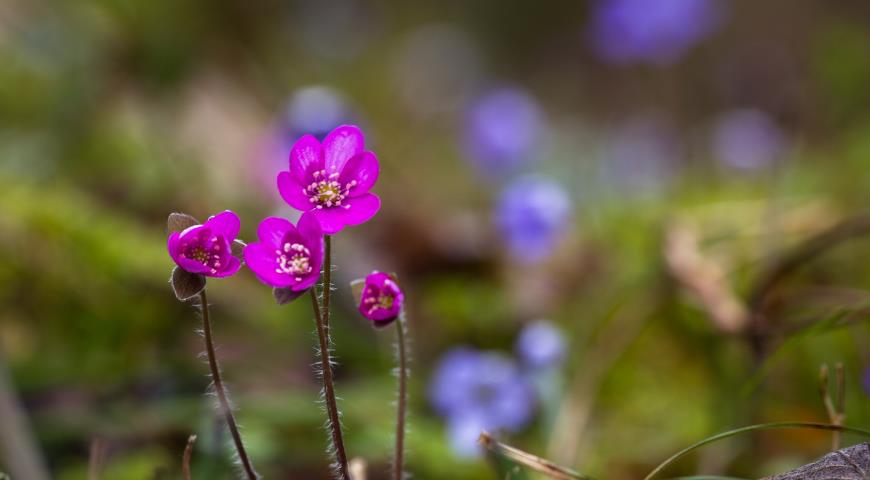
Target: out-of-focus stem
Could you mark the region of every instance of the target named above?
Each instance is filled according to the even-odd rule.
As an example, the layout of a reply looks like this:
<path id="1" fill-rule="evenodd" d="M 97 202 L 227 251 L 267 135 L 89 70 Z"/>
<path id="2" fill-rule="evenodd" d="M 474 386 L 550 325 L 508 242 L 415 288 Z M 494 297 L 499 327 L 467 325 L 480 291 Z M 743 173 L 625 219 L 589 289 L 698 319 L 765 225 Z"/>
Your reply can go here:
<path id="1" fill-rule="evenodd" d="M 593 480 L 593 478 L 570 469 L 556 464 L 553 462 L 529 453 L 512 446 L 504 444 L 495 440 L 488 432 L 484 431 L 480 435 L 478 442 L 485 448 L 494 453 L 502 456 L 514 462 L 547 475 L 552 478 L 560 480 Z"/>
<path id="2" fill-rule="evenodd" d="M 403 311 L 396 320 L 397 334 L 398 379 L 397 414 L 395 443 L 394 466 L 394 480 L 402 480 L 404 475 L 403 468 L 404 458 L 404 441 L 406 428 L 407 388 L 408 366 L 406 338 L 406 319 Z"/>
<path id="3" fill-rule="evenodd" d="M 315 321 L 319 340 L 324 399 L 328 416 L 331 438 L 336 458 L 338 472 L 340 480 L 350 480 L 347 457 L 344 445 L 334 386 L 333 375 L 330 357 L 330 351 L 329 328 L 318 304 L 315 291 L 311 288 L 310 295 L 315 316 Z M 325 283 L 324 300 L 327 298 L 329 286 Z M 330 265 L 326 263 L 325 270 L 329 271 Z M 329 252 L 329 242 L 327 245 L 327 252 Z"/>
<path id="4" fill-rule="evenodd" d="M 204 340 L 206 348 L 208 361 L 219 404 L 234 442 L 238 456 L 246 475 L 249 480 L 257 480 L 258 476 L 253 467 L 244 447 L 238 427 L 232 411 L 222 379 L 219 366 L 217 362 L 212 333 L 206 289 L 200 291 L 200 297 L 202 313 Z"/>
<path id="5" fill-rule="evenodd" d="M 195 443 L 198 435 L 192 434 L 188 439 L 186 446 L 184 450 L 182 462 L 182 468 L 183 476 L 184 480 L 191 480 L 191 468 L 190 466 L 193 449 Z"/>
<path id="6" fill-rule="evenodd" d="M 17 397 L 11 379 L 8 375 L 0 354 L 0 426 L 0 457 L 12 478 L 39 480 L 48 480 L 50 476 L 43 460 L 42 455 L 34 438 L 25 412 Z"/>

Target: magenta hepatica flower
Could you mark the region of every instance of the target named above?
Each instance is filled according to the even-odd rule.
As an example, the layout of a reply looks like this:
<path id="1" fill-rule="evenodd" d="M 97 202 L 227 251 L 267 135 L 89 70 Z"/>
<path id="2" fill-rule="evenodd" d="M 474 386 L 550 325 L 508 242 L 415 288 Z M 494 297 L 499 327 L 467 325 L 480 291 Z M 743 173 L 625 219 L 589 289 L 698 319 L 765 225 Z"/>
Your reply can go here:
<path id="1" fill-rule="evenodd" d="M 241 266 L 240 260 L 232 255 L 232 245 L 239 231 L 240 223 L 238 216 L 231 211 L 225 211 L 208 219 L 204 224 L 191 226 L 180 232 L 172 232 L 168 239 L 168 250 L 171 257 L 180 268 L 188 272 L 213 277 L 225 277 L 235 274 Z"/>
<path id="2" fill-rule="evenodd" d="M 394 277 L 386 273 L 375 271 L 365 278 L 360 297 L 358 309 L 364 317 L 374 322 L 376 326 L 384 326 L 390 323 L 398 317 L 403 307 L 404 295 Z"/>
<path id="3" fill-rule="evenodd" d="M 290 170 L 281 172 L 278 177 L 278 189 L 283 199 L 291 206 L 304 212 L 310 212 L 318 222 L 324 234 L 330 235 L 340 232 L 345 226 L 361 224 L 372 218 L 380 208 L 380 199 L 369 191 L 377 180 L 379 169 L 378 161 L 374 153 L 364 150 L 364 135 L 358 127 L 345 125 L 337 128 L 328 134 L 321 144 L 313 135 L 304 135 L 293 145 L 290 155 Z"/>
<path id="4" fill-rule="evenodd" d="M 316 283 L 319 277 L 323 261 L 323 235 L 317 220 L 309 214 L 303 214 L 296 226 L 286 219 L 275 217 L 268 217 L 261 222 L 257 232 L 259 241 L 248 244 L 244 250 L 245 261 L 251 270 L 255 272 L 260 281 L 272 287 L 285 288 L 300 294 Z"/>
<path id="5" fill-rule="evenodd" d="M 480 351 L 465 347 L 460 347 L 447 352 L 440 360 L 429 388 L 430 401 L 437 412 L 447 420 L 451 444 L 455 453 L 460 456 L 475 456 L 479 451 L 476 444 L 478 437 L 482 430 L 496 431 L 503 430 L 514 432 L 523 428 L 532 419 L 536 404 L 534 389 L 510 358 L 499 353 Z"/>

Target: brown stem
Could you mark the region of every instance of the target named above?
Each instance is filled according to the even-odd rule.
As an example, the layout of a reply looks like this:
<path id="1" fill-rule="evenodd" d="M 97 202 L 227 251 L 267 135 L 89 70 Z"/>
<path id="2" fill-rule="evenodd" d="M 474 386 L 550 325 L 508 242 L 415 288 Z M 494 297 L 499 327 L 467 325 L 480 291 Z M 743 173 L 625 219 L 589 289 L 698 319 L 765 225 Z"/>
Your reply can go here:
<path id="1" fill-rule="evenodd" d="M 191 468 L 190 466 L 193 448 L 197 438 L 197 435 L 193 434 L 189 436 L 186 446 L 184 450 L 182 462 L 182 468 L 183 476 L 184 480 L 191 480 Z"/>
<path id="2" fill-rule="evenodd" d="M 779 283 L 797 270 L 802 266 L 834 246 L 852 238 L 870 234 L 870 214 L 863 214 L 843 221 L 799 244 L 790 251 L 774 261 L 767 269 L 760 274 L 755 284 L 750 290 L 747 301 L 751 316 L 751 324 L 747 335 L 758 364 L 765 355 L 770 337 L 769 327 L 765 319 L 764 310 L 769 297 Z"/>
<path id="3" fill-rule="evenodd" d="M 200 291 L 204 338 L 209 366 L 220 407 L 232 436 L 238 455 L 248 479 L 257 480 L 258 476 L 252 465 L 244 447 L 239 430 L 234 417 L 221 376 L 220 369 L 217 362 L 212 333 L 206 289 Z"/>
<path id="4" fill-rule="evenodd" d="M 327 329 L 329 328 L 330 318 L 330 301 L 332 284 L 331 283 L 331 272 L 332 268 L 331 261 L 331 236 L 326 234 L 324 238 L 325 248 L 324 258 L 323 281 L 322 302 L 321 315 L 323 322 Z"/>
<path id="5" fill-rule="evenodd" d="M 406 346 L 406 322 L 404 313 L 401 313 L 396 321 L 397 331 L 397 348 L 399 368 L 398 373 L 398 388 L 396 429 L 394 463 L 394 480 L 403 480 L 403 462 L 406 416 L 407 394 L 407 382 L 408 372 Z"/>
<path id="6" fill-rule="evenodd" d="M 347 457 L 345 451 L 339 415 L 334 387 L 332 367 L 330 357 L 330 351 L 329 328 L 318 304 L 316 294 L 312 288 L 310 295 L 315 316 L 315 320 L 319 341 L 322 377 L 326 408 L 328 416 L 330 431 L 336 459 L 339 476 L 342 480 L 350 480 Z M 326 284 L 324 294 L 324 304 L 325 304 L 329 287 Z M 326 272 L 330 268 L 330 264 L 326 264 Z M 329 243 L 327 243 L 327 252 L 329 252 Z"/>
<path id="7" fill-rule="evenodd" d="M 547 475 L 552 478 L 560 480 L 593 480 L 593 478 L 554 463 L 553 462 L 497 441 L 487 432 L 484 431 L 480 434 L 478 442 L 488 450 L 507 458 L 514 462 Z"/>

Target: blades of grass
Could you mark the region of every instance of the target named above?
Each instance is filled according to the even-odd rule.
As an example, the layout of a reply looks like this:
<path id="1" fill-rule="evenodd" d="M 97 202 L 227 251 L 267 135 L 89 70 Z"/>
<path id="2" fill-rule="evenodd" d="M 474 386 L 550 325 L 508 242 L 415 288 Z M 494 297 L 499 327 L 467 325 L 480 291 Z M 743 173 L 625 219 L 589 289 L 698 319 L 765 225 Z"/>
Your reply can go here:
<path id="1" fill-rule="evenodd" d="M 810 337 L 824 333 L 836 327 L 839 321 L 850 314 L 851 310 L 840 310 L 827 317 L 810 325 L 805 329 L 789 337 L 770 355 L 767 358 L 752 376 L 746 382 L 740 390 L 741 396 L 745 398 L 749 396 L 757 389 L 773 368 L 785 355 Z"/>
<path id="2" fill-rule="evenodd" d="M 812 429 L 834 431 L 847 432 L 870 437 L 870 431 L 856 428 L 829 424 L 806 422 L 776 422 L 772 423 L 758 424 L 739 428 L 717 434 L 702 440 L 691 445 L 673 455 L 660 464 L 647 475 L 643 480 L 650 480 L 657 474 L 676 461 L 692 451 L 697 449 L 705 445 L 727 438 L 741 434 L 760 430 L 783 429 Z"/>

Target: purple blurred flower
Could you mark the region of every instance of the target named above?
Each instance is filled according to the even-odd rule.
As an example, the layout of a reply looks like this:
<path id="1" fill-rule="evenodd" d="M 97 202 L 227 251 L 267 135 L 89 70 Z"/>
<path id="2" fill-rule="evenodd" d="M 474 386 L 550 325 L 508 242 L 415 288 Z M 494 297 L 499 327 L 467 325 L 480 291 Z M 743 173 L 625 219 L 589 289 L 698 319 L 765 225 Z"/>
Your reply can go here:
<path id="1" fill-rule="evenodd" d="M 620 193 L 624 195 L 655 193 L 665 186 L 673 175 L 680 156 L 680 149 L 671 127 L 655 115 L 641 115 L 616 128 L 609 136 L 605 150 L 603 172 L 606 180 L 620 187 Z"/>
<path id="2" fill-rule="evenodd" d="M 524 364 L 532 368 L 539 368 L 557 365 L 564 359 L 567 343 L 561 330 L 551 322 L 546 320 L 538 320 L 525 326 L 518 337 L 515 347 L 515 351 Z"/>
<path id="3" fill-rule="evenodd" d="M 713 133 L 712 148 L 717 159 L 727 166 L 742 170 L 753 170 L 771 166 L 784 151 L 786 142 L 783 133 L 770 117 L 762 111 L 751 109 L 742 109 L 724 113 L 716 122 Z"/>
<path id="4" fill-rule="evenodd" d="M 539 142 L 542 128 L 542 115 L 539 107 L 533 98 L 522 90 L 515 88 L 502 88 L 488 92 L 476 100 L 465 113 L 464 146 L 467 155 L 481 172 L 491 177 L 493 173 L 504 173 L 515 169 L 522 164 L 530 160 Z"/>
<path id="5" fill-rule="evenodd" d="M 302 88 L 295 92 L 286 107 L 284 122 L 284 126 L 292 141 L 303 134 L 311 134 L 321 141 L 333 129 L 350 119 L 350 110 L 343 96 L 337 91 L 329 87 L 316 85 Z"/>
<path id="6" fill-rule="evenodd" d="M 498 202 L 496 213 L 496 223 L 514 259 L 520 263 L 533 263 L 544 259 L 550 254 L 567 226 L 571 209 L 571 202 L 568 194 L 560 185 L 546 178 L 537 176 L 526 176 L 516 180 L 505 188 Z"/>
<path id="7" fill-rule="evenodd" d="M 180 268 L 188 272 L 213 277 L 225 277 L 235 274 L 241 266 L 241 261 L 232 255 L 231 246 L 239 232 L 240 224 L 239 218 L 234 212 L 227 210 L 208 219 L 204 224 L 192 226 L 181 232 L 174 232 L 168 237 L 167 245 L 170 256 Z"/>
<path id="8" fill-rule="evenodd" d="M 325 234 L 331 235 L 339 232 L 346 226 L 361 224 L 372 218 L 380 208 L 380 199 L 369 191 L 377 180 L 379 169 L 378 161 L 374 153 L 364 150 L 364 135 L 357 126 L 339 126 L 327 135 L 322 144 L 313 135 L 305 135 L 296 142 L 291 150 L 289 171 L 282 171 L 278 176 L 278 190 L 284 200 L 291 206 L 304 212 L 310 212 L 316 218 Z"/>
<path id="9" fill-rule="evenodd" d="M 259 241 L 248 244 L 244 250 L 245 261 L 261 282 L 275 288 L 288 288 L 294 292 L 303 292 L 316 283 L 320 275 L 323 258 L 323 235 L 317 220 L 310 214 L 303 214 L 296 226 L 286 219 L 275 217 L 268 217 L 261 222 L 257 232 Z"/>
<path id="10" fill-rule="evenodd" d="M 535 407 L 535 392 L 511 359 L 498 353 L 477 351 L 473 349 L 461 347 L 447 352 L 440 360 L 429 388 L 430 401 L 437 412 L 447 420 L 453 448 L 458 455 L 471 456 L 477 452 L 476 441 L 481 430 L 496 430 L 519 431 L 532 419 Z"/>
<path id="11" fill-rule="evenodd" d="M 403 305 L 404 295 L 394 278 L 386 273 L 375 271 L 367 276 L 362 290 L 358 309 L 363 316 L 372 321 L 379 327 L 389 323 L 398 317 Z"/>
<path id="12" fill-rule="evenodd" d="M 598 0 L 593 8 L 589 35 L 592 48 L 605 61 L 616 64 L 644 63 L 668 64 L 677 60 L 696 44 L 714 32 L 721 23 L 724 6 L 720 0 Z"/>

